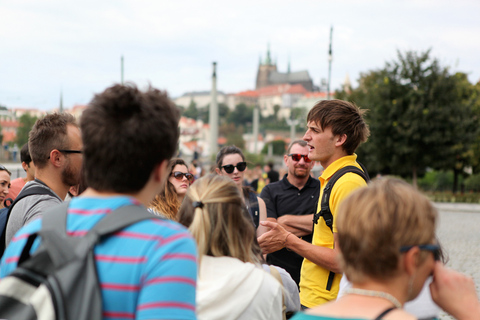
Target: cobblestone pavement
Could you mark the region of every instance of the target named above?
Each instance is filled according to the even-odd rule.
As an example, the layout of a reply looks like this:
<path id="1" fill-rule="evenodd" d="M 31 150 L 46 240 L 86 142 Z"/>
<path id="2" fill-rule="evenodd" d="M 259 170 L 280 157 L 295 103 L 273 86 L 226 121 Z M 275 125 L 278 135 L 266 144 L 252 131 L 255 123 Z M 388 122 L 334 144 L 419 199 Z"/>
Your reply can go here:
<path id="1" fill-rule="evenodd" d="M 470 276 L 473 278 L 476 284 L 477 292 L 480 297 L 480 204 L 454 204 L 434 203 L 439 212 L 439 224 L 437 230 L 438 237 L 447 254 L 448 258 L 447 266 Z M 445 320 L 454 318 L 442 312 L 440 319 Z"/>

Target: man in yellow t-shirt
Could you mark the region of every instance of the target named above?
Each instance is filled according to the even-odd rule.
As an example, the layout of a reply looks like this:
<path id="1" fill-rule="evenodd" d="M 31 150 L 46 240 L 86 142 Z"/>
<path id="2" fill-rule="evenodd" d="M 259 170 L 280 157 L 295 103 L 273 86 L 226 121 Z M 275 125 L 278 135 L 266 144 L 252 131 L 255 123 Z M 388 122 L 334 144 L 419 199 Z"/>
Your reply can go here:
<path id="1" fill-rule="evenodd" d="M 257 239 L 264 253 L 273 252 L 285 247 L 297 253 L 305 258 L 301 269 L 300 292 L 301 306 L 310 308 L 329 301 L 336 298 L 342 273 L 337 258 L 339 251 L 335 244 L 337 238 L 335 217 L 340 203 L 351 191 L 366 184 L 365 179 L 354 173 L 346 173 L 335 184 L 332 190 L 329 203 L 333 218 L 333 231 L 328 227 L 323 219 L 319 219 L 318 223 L 314 225 L 314 231 L 312 244 L 300 240 L 282 227 L 276 223 L 267 221 L 261 223 L 272 229 Z M 303 138 L 309 147 L 309 158 L 320 163 L 323 167 L 324 171 L 319 179 L 321 184 L 320 200 L 326 184 L 333 174 L 343 167 L 352 165 L 360 168 L 354 152 L 361 143 L 366 141 L 369 135 L 369 129 L 363 118 L 364 111 L 353 104 L 342 100 L 324 100 L 316 104 L 310 111 L 307 117 L 307 130 Z M 328 278 L 331 271 L 335 274 L 331 288 L 327 288 Z M 318 212 L 321 207 L 319 202 Z"/>

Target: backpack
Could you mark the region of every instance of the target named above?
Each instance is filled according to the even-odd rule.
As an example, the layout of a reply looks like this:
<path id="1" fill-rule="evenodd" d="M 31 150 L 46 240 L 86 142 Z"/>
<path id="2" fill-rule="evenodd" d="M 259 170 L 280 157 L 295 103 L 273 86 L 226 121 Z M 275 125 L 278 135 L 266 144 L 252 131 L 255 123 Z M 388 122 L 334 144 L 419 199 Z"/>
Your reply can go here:
<path id="1" fill-rule="evenodd" d="M 141 207 L 133 205 L 124 206 L 105 216 L 83 237 L 71 237 L 66 235 L 66 224 L 68 203 L 64 203 L 48 211 L 42 217 L 42 227 L 38 232 L 30 235 L 18 261 L 18 266 L 11 274 L 0 281 L 0 319 L 19 320 L 35 319 L 44 320 L 91 320 L 102 319 L 102 297 L 96 269 L 95 259 L 93 250 L 95 245 L 108 236 L 134 223 L 148 219 L 161 219 Z M 41 244 L 31 257 L 30 251 L 37 236 L 41 236 Z"/>
<path id="2" fill-rule="evenodd" d="M 367 183 L 371 180 L 366 169 L 362 164 L 358 162 L 361 167 L 363 171 L 355 166 L 347 166 L 340 169 L 334 173 L 327 183 L 324 189 L 322 197 L 321 202 L 320 212 L 316 213 L 313 220 L 314 224 L 318 224 L 319 217 L 322 217 L 327 225 L 333 233 L 333 216 L 330 209 L 329 201 L 331 192 L 336 181 L 340 178 L 345 174 L 351 172 L 361 176 Z M 335 274 L 334 272 L 330 271 L 327 283 L 326 289 L 330 292 L 332 286 Z"/>
<path id="3" fill-rule="evenodd" d="M 1 226 L 0 235 L 0 258 L 2 257 L 6 248 L 6 229 L 10 215 L 12 211 L 14 206 L 22 199 L 29 196 L 34 195 L 50 195 L 53 197 L 57 197 L 50 188 L 46 188 L 39 186 L 35 186 L 31 187 L 27 187 L 21 190 L 17 197 L 11 204 L 8 208 L 8 212 L 7 212 L 5 220 L 5 225 Z"/>

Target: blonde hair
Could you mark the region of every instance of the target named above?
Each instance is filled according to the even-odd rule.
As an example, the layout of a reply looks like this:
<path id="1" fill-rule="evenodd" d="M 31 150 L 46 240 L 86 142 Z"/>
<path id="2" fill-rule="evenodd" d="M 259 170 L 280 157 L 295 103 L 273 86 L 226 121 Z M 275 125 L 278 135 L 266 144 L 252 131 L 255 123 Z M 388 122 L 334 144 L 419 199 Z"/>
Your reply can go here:
<path id="1" fill-rule="evenodd" d="M 189 189 L 178 213 L 179 222 L 189 228 L 198 245 L 199 256 L 206 255 L 217 257 L 226 256 L 237 258 L 244 262 L 260 263 L 260 249 L 255 240 L 255 231 L 254 227 L 239 190 L 235 184 L 230 178 L 213 174 L 209 174 L 195 182 Z"/>
<path id="2" fill-rule="evenodd" d="M 344 272 L 351 282 L 362 282 L 366 276 L 377 279 L 386 279 L 398 273 L 398 263 L 401 255 L 400 250 L 402 246 L 429 244 L 435 240 L 435 228 L 437 213 L 430 201 L 411 186 L 401 180 L 390 178 L 383 178 L 372 183 L 367 187 L 356 190 L 341 203 L 337 216 L 338 242 L 341 253 L 340 257 Z M 426 252 L 422 252 L 421 262 L 427 257 Z"/>

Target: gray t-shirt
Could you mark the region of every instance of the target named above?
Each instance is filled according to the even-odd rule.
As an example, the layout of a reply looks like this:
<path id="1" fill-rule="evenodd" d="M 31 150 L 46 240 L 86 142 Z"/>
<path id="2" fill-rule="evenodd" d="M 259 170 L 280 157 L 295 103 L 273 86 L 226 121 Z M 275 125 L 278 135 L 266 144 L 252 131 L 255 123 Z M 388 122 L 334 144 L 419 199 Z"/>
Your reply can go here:
<path id="1" fill-rule="evenodd" d="M 7 246 L 17 231 L 31 221 L 41 217 L 42 213 L 53 206 L 63 203 L 61 199 L 49 187 L 36 179 L 27 183 L 22 190 L 36 186 L 40 186 L 50 190 L 55 196 L 48 194 L 36 195 L 32 195 L 20 200 L 13 208 L 13 209 L 9 216 L 6 228 L 6 246 Z"/>

